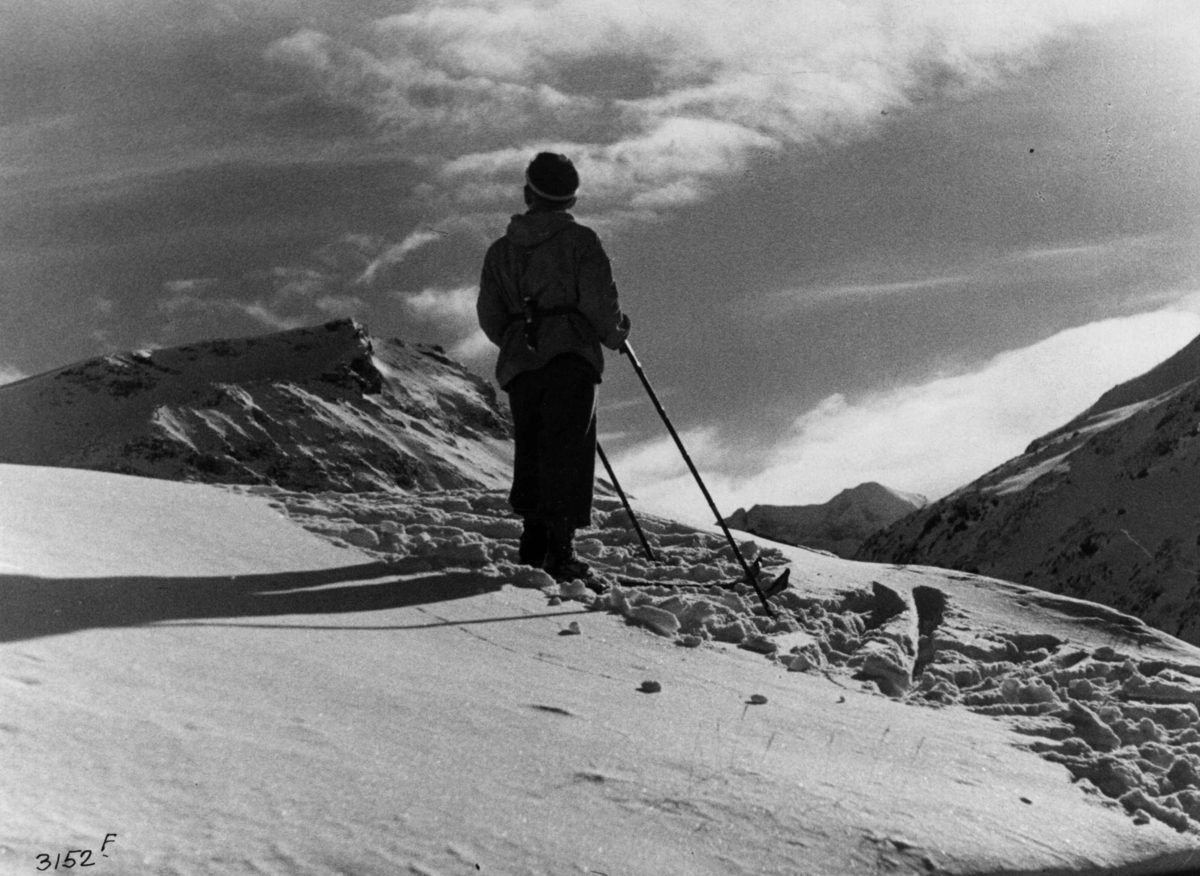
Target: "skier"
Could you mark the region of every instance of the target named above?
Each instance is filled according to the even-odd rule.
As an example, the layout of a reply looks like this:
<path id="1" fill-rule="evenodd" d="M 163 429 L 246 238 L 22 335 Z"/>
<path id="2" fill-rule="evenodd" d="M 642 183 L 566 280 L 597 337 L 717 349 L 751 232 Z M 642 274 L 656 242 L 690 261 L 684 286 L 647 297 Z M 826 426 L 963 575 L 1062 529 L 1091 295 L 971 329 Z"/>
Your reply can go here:
<path id="1" fill-rule="evenodd" d="M 482 271 L 477 312 L 482 331 L 500 348 L 496 369 L 497 382 L 509 395 L 515 430 L 515 457 L 510 506 L 525 519 L 518 550 L 521 563 L 542 567 L 558 580 L 587 579 L 592 572 L 573 550 L 575 529 L 590 525 L 596 450 L 596 397 L 605 362 L 600 344 L 619 351 L 630 331 L 630 320 L 621 310 L 609 260 L 595 231 L 577 223 L 569 211 L 574 205 L 580 177 L 568 157 L 543 151 L 526 168 L 524 194 L 527 213 L 513 216 L 504 236 L 489 247 Z"/>

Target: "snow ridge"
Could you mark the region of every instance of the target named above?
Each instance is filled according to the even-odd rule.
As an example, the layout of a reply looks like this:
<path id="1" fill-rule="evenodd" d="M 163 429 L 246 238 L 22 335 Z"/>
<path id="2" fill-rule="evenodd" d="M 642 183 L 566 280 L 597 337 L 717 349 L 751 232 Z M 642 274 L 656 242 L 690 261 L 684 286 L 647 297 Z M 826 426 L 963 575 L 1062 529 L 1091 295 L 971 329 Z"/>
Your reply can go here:
<path id="1" fill-rule="evenodd" d="M 504 482 L 511 461 L 510 426 L 491 386 L 444 355 L 439 348 L 370 338 L 364 327 L 348 319 L 261 337 L 218 341 L 97 358 L 0 387 L 0 462 L 84 468 L 153 477 L 217 483 L 276 484 L 298 489 L 365 490 L 497 486 Z"/>

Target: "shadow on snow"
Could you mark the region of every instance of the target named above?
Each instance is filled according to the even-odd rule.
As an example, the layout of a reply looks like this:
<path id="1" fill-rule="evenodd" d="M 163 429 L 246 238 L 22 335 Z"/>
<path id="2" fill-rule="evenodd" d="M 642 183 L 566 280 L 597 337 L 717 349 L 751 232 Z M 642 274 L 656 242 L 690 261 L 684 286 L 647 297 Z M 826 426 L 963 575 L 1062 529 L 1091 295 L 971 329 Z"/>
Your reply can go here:
<path id="1" fill-rule="evenodd" d="M 459 569 L 398 577 L 396 565 L 375 562 L 331 569 L 231 576 L 197 577 L 130 576 L 89 578 L 59 578 L 0 574 L 0 643 L 97 628 L 130 627 L 170 621 L 362 612 L 410 607 L 462 598 L 500 589 L 501 582 L 486 579 L 476 573 Z"/>

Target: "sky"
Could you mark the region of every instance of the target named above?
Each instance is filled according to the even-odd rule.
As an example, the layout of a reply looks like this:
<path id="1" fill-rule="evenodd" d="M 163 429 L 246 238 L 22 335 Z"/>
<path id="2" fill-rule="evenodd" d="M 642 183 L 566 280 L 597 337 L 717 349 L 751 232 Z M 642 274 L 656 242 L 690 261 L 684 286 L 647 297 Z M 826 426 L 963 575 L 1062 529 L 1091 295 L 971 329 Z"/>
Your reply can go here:
<path id="1" fill-rule="evenodd" d="M 579 0 L 88 0 L 0 0 L 0 382 L 97 355 L 267 332 L 354 316 L 378 336 L 441 344 L 479 374 L 490 376 L 496 356 L 475 325 L 474 304 L 483 254 L 521 204 L 523 166 L 545 148 L 570 155 L 583 177 L 576 217 L 602 234 L 633 329 L 630 341 L 725 514 L 742 505 L 815 503 L 868 479 L 934 499 L 978 476 L 1200 335 L 1200 5 L 1102 0 L 782 0 L 610 2 Z M 601 389 L 600 437 L 628 490 L 669 503 L 702 502 L 631 368 L 611 355 Z"/>

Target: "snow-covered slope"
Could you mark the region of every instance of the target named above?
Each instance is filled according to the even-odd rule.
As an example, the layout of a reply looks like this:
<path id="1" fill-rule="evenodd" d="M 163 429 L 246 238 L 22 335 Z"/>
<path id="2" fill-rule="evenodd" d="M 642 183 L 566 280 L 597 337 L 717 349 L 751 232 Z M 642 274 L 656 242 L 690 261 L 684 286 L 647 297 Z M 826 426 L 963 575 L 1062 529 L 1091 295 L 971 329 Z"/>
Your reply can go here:
<path id="1" fill-rule="evenodd" d="M 172 479 L 244 484 L 267 483 L 312 490 L 361 490 L 500 486 L 509 473 L 511 457 L 510 427 L 490 385 L 431 347 L 370 338 L 361 325 L 345 320 L 261 337 L 219 341 L 93 359 L 0 387 L 0 462 L 77 467 Z"/>
<path id="2" fill-rule="evenodd" d="M 725 587 L 738 573 L 720 536 L 646 514 L 645 524 L 661 563 L 648 563 L 617 500 L 602 497 L 579 546 L 614 588 L 603 598 L 515 563 L 517 529 L 500 491 L 465 489 L 418 493 L 307 493 L 266 486 L 223 488 L 74 470 L 0 465 L 0 674 L 4 791 L 0 796 L 0 873 L 44 873 L 67 855 L 101 873 L 240 874 L 746 874 L 1183 873 L 1200 862 L 1200 651 L 1107 608 L 1002 582 L 942 571 L 855 563 L 800 549 L 761 547 L 771 570 L 790 564 L 796 587 L 774 600 L 775 618 L 766 617 L 746 587 Z"/>
<path id="3" fill-rule="evenodd" d="M 873 481 L 842 491 L 827 503 L 801 506 L 756 505 L 747 510 L 739 508 L 725 521 L 732 527 L 783 543 L 824 550 L 845 558 L 852 557 L 866 538 L 877 531 L 927 504 L 925 496 L 902 493 Z"/>
<path id="4" fill-rule="evenodd" d="M 1172 356 L 1144 374 L 1118 385 L 1104 394 L 1094 405 L 1059 431 L 1073 431 L 1082 423 L 1093 420 L 1099 415 L 1155 398 L 1197 378 L 1200 374 L 1200 336 Z"/>
<path id="5" fill-rule="evenodd" d="M 1113 606 L 1189 642 L 1200 643 L 1200 385 L 1200 342 L 1199 338 L 1155 369 L 1105 394 L 1098 403 L 1065 426 L 1033 442 L 1026 452 L 935 503 L 869 538 L 857 555 L 863 559 L 900 563 L 918 563 L 982 573 Z"/>

